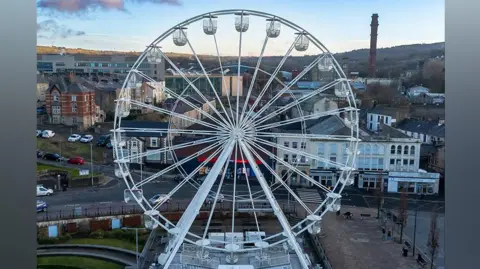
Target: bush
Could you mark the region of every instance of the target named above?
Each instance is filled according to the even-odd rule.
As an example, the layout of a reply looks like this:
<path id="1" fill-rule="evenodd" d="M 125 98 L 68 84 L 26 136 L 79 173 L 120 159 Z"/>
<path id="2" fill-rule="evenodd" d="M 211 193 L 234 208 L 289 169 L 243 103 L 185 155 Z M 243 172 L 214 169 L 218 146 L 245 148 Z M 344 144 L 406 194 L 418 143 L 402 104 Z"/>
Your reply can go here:
<path id="1" fill-rule="evenodd" d="M 79 223 L 78 224 L 78 233 L 87 234 L 90 232 L 90 226 L 89 222 L 84 220 Z"/>
<path id="2" fill-rule="evenodd" d="M 54 244 L 58 242 L 59 240 L 59 238 L 55 237 L 47 237 L 41 236 L 43 237 L 38 237 L 37 239 L 37 243 L 41 245 L 52 244 Z"/>
<path id="3" fill-rule="evenodd" d="M 72 236 L 68 233 L 63 234 L 65 235 L 59 236 L 58 241 L 62 242 L 66 242 L 72 239 Z"/>
<path id="4" fill-rule="evenodd" d="M 104 238 L 104 235 L 106 233 L 102 230 L 100 229 L 95 231 L 94 230 L 91 234 L 90 232 L 90 237 L 93 238 L 99 239 Z"/>

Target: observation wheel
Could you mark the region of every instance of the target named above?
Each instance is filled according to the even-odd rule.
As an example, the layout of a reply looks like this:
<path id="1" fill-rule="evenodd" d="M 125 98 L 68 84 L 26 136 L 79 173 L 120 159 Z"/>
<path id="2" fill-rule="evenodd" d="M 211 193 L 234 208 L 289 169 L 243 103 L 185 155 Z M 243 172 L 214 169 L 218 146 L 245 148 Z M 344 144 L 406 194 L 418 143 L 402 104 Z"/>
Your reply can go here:
<path id="1" fill-rule="evenodd" d="M 211 268 L 224 264 L 247 264 L 255 267 L 278 266 L 290 263 L 290 254 L 295 254 L 302 268 L 308 268 L 311 263 L 297 239 L 303 232 L 320 233 L 322 217 L 329 212 L 340 211 L 341 193 L 345 186 L 353 184 L 352 174 L 358 149 L 358 112 L 350 85 L 341 67 L 332 54 L 316 37 L 294 23 L 275 15 L 249 10 L 222 10 L 199 15 L 176 25 L 155 39 L 139 57 L 129 72 L 117 100 L 112 142 L 117 174 L 126 182 L 125 201 L 137 203 L 144 211 L 145 217 L 152 228 L 160 226 L 168 232 L 168 242 L 164 252 L 159 255 L 158 261 L 164 269 L 180 263 Z M 179 84 L 170 85 L 141 70 L 144 64 L 163 64 Z M 154 154 L 162 166 L 147 176 L 140 178 L 130 167 L 134 164 L 144 164 Z M 326 184 L 312 176 L 310 171 L 321 166 L 338 171 L 332 184 Z M 183 51 L 191 54 L 189 65 L 174 62 L 172 55 L 161 50 L 172 43 Z M 316 191 L 320 197 L 316 203 L 305 202 L 293 188 L 300 184 Z M 306 62 L 301 72 L 290 78 L 281 78 L 281 70 L 293 60 Z M 332 143 L 340 147 L 336 158 L 329 158 L 317 149 L 318 143 Z M 127 120 L 130 116 L 137 114 L 161 115 L 154 126 L 147 126 L 138 120 Z M 153 182 L 160 182 L 167 190 L 151 199 L 146 195 Z M 177 222 L 167 215 L 171 210 L 170 201 L 176 202 L 183 212 Z M 221 48 L 228 49 L 232 46 L 226 39 L 237 40 L 238 55 L 226 57 Z M 273 65 L 263 61 L 267 55 L 278 55 L 279 45 L 286 53 Z M 215 56 L 202 57 L 198 51 L 206 46 L 214 50 Z M 252 221 L 248 230 L 240 220 L 246 213 Z M 210 43 L 193 46 L 200 33 Z M 341 131 L 325 127 L 327 121 L 342 125 Z M 212 227 L 222 219 L 223 230 L 215 233 Z M 302 89 L 300 85 L 310 75 L 309 89 Z M 257 49 L 251 48 L 261 35 L 262 41 Z M 248 50 L 258 51 L 254 59 Z M 311 56 L 291 58 L 295 54 Z M 194 32 L 189 38 L 187 31 Z"/>

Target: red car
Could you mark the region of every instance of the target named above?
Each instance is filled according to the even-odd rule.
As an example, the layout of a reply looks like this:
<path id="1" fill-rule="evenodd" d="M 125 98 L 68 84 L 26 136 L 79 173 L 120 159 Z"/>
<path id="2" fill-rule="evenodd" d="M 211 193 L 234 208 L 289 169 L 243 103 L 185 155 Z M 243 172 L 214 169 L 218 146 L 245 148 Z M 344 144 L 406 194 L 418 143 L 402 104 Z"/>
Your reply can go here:
<path id="1" fill-rule="evenodd" d="M 68 163 L 72 164 L 83 165 L 85 162 L 83 158 L 81 157 L 72 157 L 68 159 Z"/>

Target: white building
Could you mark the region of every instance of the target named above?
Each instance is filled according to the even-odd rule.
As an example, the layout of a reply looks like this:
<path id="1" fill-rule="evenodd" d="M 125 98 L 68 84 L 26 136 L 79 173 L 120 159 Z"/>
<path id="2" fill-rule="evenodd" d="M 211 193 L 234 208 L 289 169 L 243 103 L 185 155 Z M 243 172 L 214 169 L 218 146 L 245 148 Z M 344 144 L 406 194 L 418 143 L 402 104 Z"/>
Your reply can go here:
<path id="1" fill-rule="evenodd" d="M 394 128 L 382 125 L 381 132 L 377 133 L 362 130 L 360 136 L 362 140 L 359 144 L 359 152 L 355 165 L 358 171 L 354 173 L 356 187 L 369 190 L 381 188 L 384 192 L 398 192 L 398 188 L 389 187 L 390 182 L 397 182 L 391 178 L 399 178 L 396 174 L 389 175 L 393 172 L 400 172 L 410 180 L 419 179 L 412 184 L 425 182 L 433 176 L 427 173 L 419 174 L 421 141 L 417 139 L 411 138 Z M 322 140 L 306 140 L 287 138 L 278 138 L 277 143 L 285 147 L 303 151 L 343 165 L 346 163 L 348 143 Z M 334 166 L 324 162 L 320 162 L 303 157 L 290 151 L 277 148 L 277 157 L 291 164 L 314 180 L 328 187 L 334 186 L 339 175 L 340 171 Z M 306 122 L 308 132 L 312 134 L 331 135 L 344 135 L 350 132 L 348 127 L 344 124 L 343 120 L 336 116 L 331 116 L 319 120 Z M 288 167 L 278 162 L 275 168 L 278 175 L 287 178 L 287 183 L 291 185 L 308 187 L 313 186 L 309 181 L 293 171 Z M 296 127 L 292 126 L 284 132 L 292 132 Z M 415 187 L 415 192 L 424 189 Z M 436 188 L 434 193 L 438 192 L 438 186 Z M 438 184 L 438 178 L 434 184 Z M 433 194 L 429 192 L 425 194 Z"/>
<path id="2" fill-rule="evenodd" d="M 427 94 L 431 91 L 427 88 L 422 86 L 415 86 L 408 89 L 407 88 L 406 95 L 409 97 L 414 97 L 418 96 L 422 94 Z"/>

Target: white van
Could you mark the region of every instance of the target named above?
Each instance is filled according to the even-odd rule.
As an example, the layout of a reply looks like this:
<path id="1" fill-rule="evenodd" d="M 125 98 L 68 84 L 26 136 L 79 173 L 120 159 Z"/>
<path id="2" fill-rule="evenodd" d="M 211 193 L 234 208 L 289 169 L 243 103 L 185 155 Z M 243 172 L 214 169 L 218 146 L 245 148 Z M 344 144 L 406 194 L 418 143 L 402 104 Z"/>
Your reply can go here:
<path id="1" fill-rule="evenodd" d="M 49 196 L 53 194 L 53 190 L 51 189 L 46 188 L 42 186 L 38 186 L 37 184 L 37 196 Z"/>
<path id="2" fill-rule="evenodd" d="M 42 137 L 45 138 L 50 138 L 55 136 L 55 133 L 51 130 L 44 130 L 42 133 Z"/>

